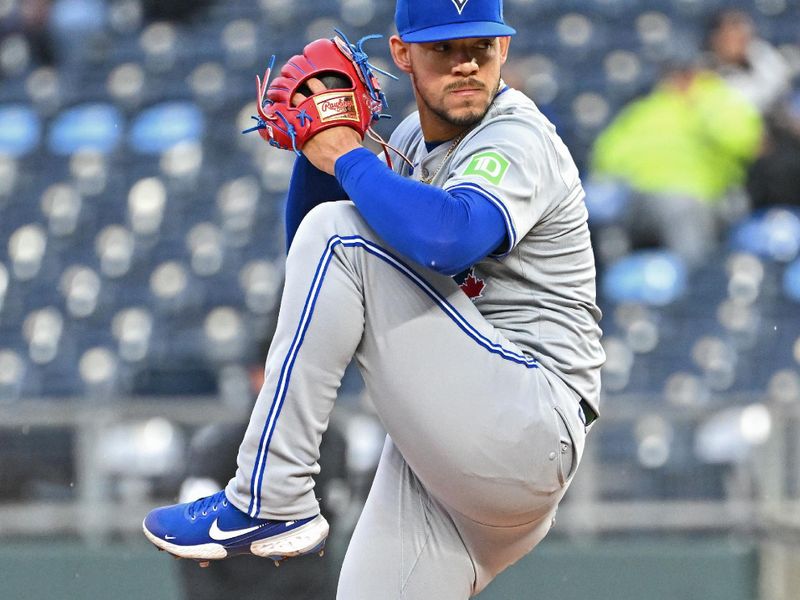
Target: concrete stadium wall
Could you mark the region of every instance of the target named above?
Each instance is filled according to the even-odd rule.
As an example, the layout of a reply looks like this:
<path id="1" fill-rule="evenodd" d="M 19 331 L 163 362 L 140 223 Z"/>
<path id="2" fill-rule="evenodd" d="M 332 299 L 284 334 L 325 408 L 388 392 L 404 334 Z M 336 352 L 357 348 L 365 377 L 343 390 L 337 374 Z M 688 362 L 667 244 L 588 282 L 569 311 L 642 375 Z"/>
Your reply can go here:
<path id="1" fill-rule="evenodd" d="M 533 553 L 502 575 L 478 596 L 479 600 L 644 600 L 756 600 L 758 587 L 758 556 L 754 545 L 721 539 L 696 541 L 684 540 L 626 539 L 580 544 L 552 538 L 546 541 Z M 6 542 L 0 544 L 0 599 L 5 600 L 181 600 L 181 592 L 175 562 L 143 543 L 86 546 L 79 542 Z"/>

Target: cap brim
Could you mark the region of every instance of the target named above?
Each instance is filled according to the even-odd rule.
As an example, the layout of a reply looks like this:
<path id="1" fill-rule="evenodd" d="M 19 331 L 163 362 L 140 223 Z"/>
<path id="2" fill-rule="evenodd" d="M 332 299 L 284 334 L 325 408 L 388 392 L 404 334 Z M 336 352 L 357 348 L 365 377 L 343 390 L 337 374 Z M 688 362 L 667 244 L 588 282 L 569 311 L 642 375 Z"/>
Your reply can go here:
<path id="1" fill-rule="evenodd" d="M 501 37 L 514 35 L 516 30 L 506 25 L 494 22 L 475 21 L 471 22 L 455 23 L 426 28 L 404 34 L 400 36 L 404 42 L 415 43 L 433 42 L 456 39 L 471 38 Z"/>

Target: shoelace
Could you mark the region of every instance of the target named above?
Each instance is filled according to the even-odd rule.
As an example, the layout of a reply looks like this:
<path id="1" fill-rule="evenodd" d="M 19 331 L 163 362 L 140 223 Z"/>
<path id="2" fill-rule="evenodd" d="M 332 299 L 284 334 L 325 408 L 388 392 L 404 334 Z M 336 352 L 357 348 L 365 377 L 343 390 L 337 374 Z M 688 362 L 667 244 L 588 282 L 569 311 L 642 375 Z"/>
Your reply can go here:
<path id="1" fill-rule="evenodd" d="M 219 506 L 227 506 L 228 502 L 223 490 L 215 494 L 207 497 L 201 498 L 192 503 L 188 508 L 188 513 L 191 519 L 195 519 L 199 514 L 204 516 L 208 513 L 209 509 L 214 511 L 218 510 Z"/>

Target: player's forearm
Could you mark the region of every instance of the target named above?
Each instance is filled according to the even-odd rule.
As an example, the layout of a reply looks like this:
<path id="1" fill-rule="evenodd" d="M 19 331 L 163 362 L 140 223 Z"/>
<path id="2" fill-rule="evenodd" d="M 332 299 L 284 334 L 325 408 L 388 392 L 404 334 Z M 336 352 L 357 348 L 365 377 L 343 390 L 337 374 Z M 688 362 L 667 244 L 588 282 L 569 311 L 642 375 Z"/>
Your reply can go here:
<path id="1" fill-rule="evenodd" d="M 384 166 L 375 155 L 365 149 L 357 149 L 342 156 L 336 163 L 337 178 L 364 218 L 380 236 L 405 257 L 443 274 L 453 275 L 478 262 L 498 247 L 506 236 L 505 223 L 498 209 L 478 193 L 466 191 L 451 194 L 439 188 L 403 178 Z"/>
<path id="2" fill-rule="evenodd" d="M 336 178 L 319 170 L 304 156 L 299 156 L 295 162 L 287 195 L 285 217 L 285 223 L 287 251 L 300 224 L 307 213 L 316 206 L 324 202 L 347 199 L 347 195 L 340 185 Z"/>

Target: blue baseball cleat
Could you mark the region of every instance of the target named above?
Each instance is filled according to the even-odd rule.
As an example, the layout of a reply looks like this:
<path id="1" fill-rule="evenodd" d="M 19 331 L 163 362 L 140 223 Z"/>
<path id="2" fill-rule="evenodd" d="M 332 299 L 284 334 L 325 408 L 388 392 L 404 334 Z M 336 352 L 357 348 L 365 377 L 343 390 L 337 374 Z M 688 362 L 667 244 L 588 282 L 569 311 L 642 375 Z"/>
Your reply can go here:
<path id="1" fill-rule="evenodd" d="M 322 553 L 330 526 L 322 515 L 294 521 L 284 521 L 253 518 L 231 505 L 223 491 L 190 503 L 179 504 L 155 509 L 148 514 L 143 523 L 144 535 L 157 547 L 177 557 L 198 560 L 202 566 L 207 566 L 207 561 L 220 559 L 239 554 L 251 554 L 272 559 L 277 564 L 285 558 L 314 553 Z"/>

